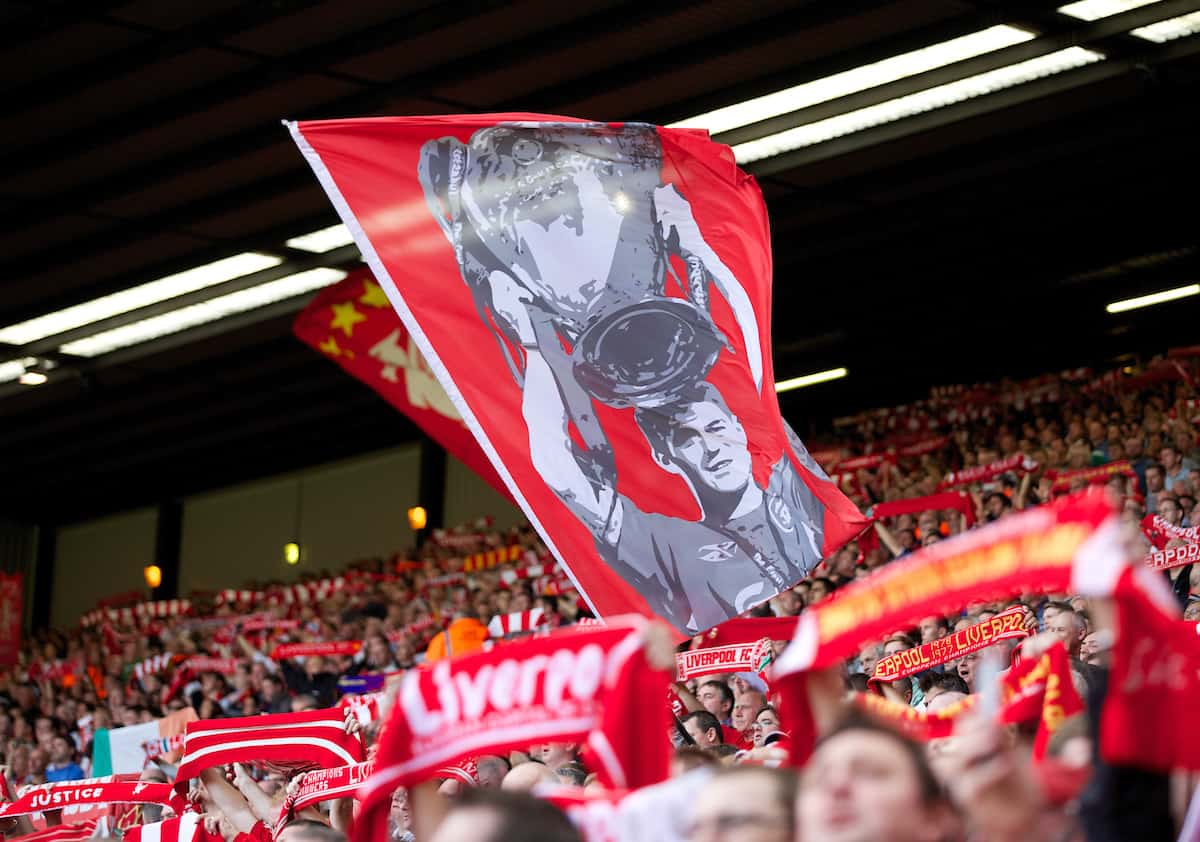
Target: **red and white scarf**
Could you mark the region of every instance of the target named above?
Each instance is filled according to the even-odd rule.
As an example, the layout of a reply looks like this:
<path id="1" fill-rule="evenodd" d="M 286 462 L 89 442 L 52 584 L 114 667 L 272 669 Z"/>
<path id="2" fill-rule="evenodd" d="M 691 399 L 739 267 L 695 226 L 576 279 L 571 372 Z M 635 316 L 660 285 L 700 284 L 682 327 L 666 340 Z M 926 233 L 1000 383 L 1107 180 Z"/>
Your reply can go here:
<path id="1" fill-rule="evenodd" d="M 385 694 L 381 692 L 357 695 L 348 695 L 341 698 L 338 703 L 339 708 L 349 709 L 355 718 L 364 726 L 380 719 L 380 704 Z"/>
<path id="2" fill-rule="evenodd" d="M 543 609 L 538 607 L 530 610 L 494 616 L 488 624 L 488 630 L 491 637 L 496 638 L 501 638 L 511 634 L 532 632 L 543 625 Z"/>
<path id="3" fill-rule="evenodd" d="M 52 783 L 25 787 L 15 801 L 0 805 L 0 819 L 32 814 L 37 812 L 60 809 L 76 805 L 126 803 L 170 805 L 179 812 L 184 808 L 184 802 L 177 797 L 170 784 L 147 782 L 116 781 L 109 776 L 68 782 Z"/>
<path id="4" fill-rule="evenodd" d="M 1162 571 L 1200 562 L 1200 544 L 1193 543 L 1180 547 L 1175 547 L 1152 552 L 1145 558 L 1145 563 L 1151 570 Z"/>
<path id="5" fill-rule="evenodd" d="M 1083 711 L 1083 704 L 1072 683 L 1068 654 L 1061 643 L 1056 643 L 1038 658 L 1021 660 L 1001 677 L 1001 702 L 996 721 L 1002 725 L 1035 721 L 1039 723 L 1034 743 L 1033 756 L 1037 761 L 1043 758 L 1050 737 L 1066 718 Z M 895 727 L 915 740 L 926 741 L 950 737 L 959 718 L 978 704 L 980 696 L 975 694 L 932 713 L 918 711 L 906 705 L 874 694 L 860 693 L 852 696 L 852 703 L 862 711 Z M 789 710 L 803 703 L 789 698 Z"/>
<path id="6" fill-rule="evenodd" d="M 1185 528 L 1173 525 L 1158 515 L 1148 515 L 1141 521 L 1140 526 L 1143 533 L 1156 549 L 1163 550 L 1171 539 L 1178 539 L 1190 544 L 1200 543 L 1200 527 Z"/>
<path id="7" fill-rule="evenodd" d="M 897 455 L 903 457 L 914 457 L 931 453 L 941 450 L 948 446 L 952 442 L 949 435 L 944 435 L 934 438 L 916 442 L 900 448 L 897 451 Z"/>
<path id="8" fill-rule="evenodd" d="M 946 509 L 955 509 L 964 515 L 968 528 L 975 524 L 974 504 L 965 492 L 944 492 L 938 494 L 892 501 L 878 504 L 871 509 L 871 515 L 873 520 L 898 516 L 902 514 L 913 514 L 928 511 L 938 511 Z"/>
<path id="9" fill-rule="evenodd" d="M 362 647 L 362 641 L 328 641 L 324 642 L 316 642 L 285 644 L 279 645 L 272 652 L 270 657 L 274 660 L 282 660 L 291 658 L 315 656 L 344 656 L 357 654 Z"/>
<path id="10" fill-rule="evenodd" d="M 311 771 L 302 775 L 295 790 L 287 796 L 281 809 L 279 820 L 276 827 L 276 835 L 285 824 L 293 819 L 296 813 L 316 804 L 345 797 L 352 797 L 373 771 L 375 761 L 369 760 L 365 762 L 329 769 Z"/>
<path id="11" fill-rule="evenodd" d="M 857 651 L 862 645 L 883 638 L 894 630 L 915 624 L 921 617 L 957 610 L 970 601 L 1006 599 L 1027 590 L 1103 595 L 1110 594 L 1126 561 L 1116 514 L 1101 489 L 1094 489 L 1016 514 L 984 527 L 922 549 L 879 570 L 870 577 L 853 582 L 800 616 L 792 644 L 784 651 L 776 665 L 776 675 L 831 666 Z"/>
<path id="12" fill-rule="evenodd" d="M 1046 476 L 1053 481 L 1052 490 L 1057 492 L 1070 490 L 1075 481 L 1082 480 L 1088 484 L 1105 483 L 1114 476 L 1120 475 L 1132 478 L 1134 488 L 1138 488 L 1138 480 L 1137 475 L 1128 460 L 1121 460 L 1100 466 L 1063 471 L 1053 469 L 1047 470 Z"/>
<path id="13" fill-rule="evenodd" d="M 1004 459 L 985 465 L 962 469 L 951 473 L 938 485 L 937 490 L 941 491 L 956 486 L 984 482 L 1008 472 L 1023 473 L 1029 473 L 1038 469 L 1038 463 L 1025 455 L 1018 453 Z"/>
<path id="14" fill-rule="evenodd" d="M 510 563 L 524 558 L 530 564 L 537 562 L 537 555 L 530 550 L 526 550 L 519 545 L 512 545 L 505 548 L 476 553 L 463 559 L 463 571 L 468 572 L 490 569 L 500 564 Z"/>
<path id="15" fill-rule="evenodd" d="M 203 815 L 192 812 L 187 812 L 175 818 L 131 828 L 124 833 L 124 842 L 221 842 L 222 836 L 209 834 L 205 828 Z"/>
<path id="16" fill-rule="evenodd" d="M 586 742 L 592 765 L 608 785 L 637 787 L 662 780 L 666 773 L 670 744 L 663 736 L 670 722 L 664 705 L 654 705 L 647 711 L 642 700 L 663 697 L 669 680 L 666 672 L 651 670 L 643 655 L 639 625 L 613 624 L 598 630 L 581 630 L 524 639 L 496 649 L 437 662 L 432 669 L 409 670 L 380 739 L 375 772 L 358 793 L 360 812 L 352 830 L 353 842 L 372 842 L 386 837 L 391 793 L 398 787 L 427 779 L 439 768 L 485 753 L 500 754 L 538 742 Z"/>
<path id="17" fill-rule="evenodd" d="M 989 619 L 925 644 L 890 655 L 879 660 L 871 677 L 870 682 L 889 682 L 904 678 L 983 649 L 1002 640 L 1026 638 L 1029 633 L 1025 626 L 1025 613 L 1019 606 L 1005 610 Z"/>
<path id="18" fill-rule="evenodd" d="M 345 731 L 345 716 L 340 706 L 321 710 L 191 722 L 186 726 L 185 752 L 178 769 L 176 783 L 178 788 L 207 768 L 237 763 L 253 763 L 294 772 L 336 767 L 361 762 L 365 757 L 360 735 L 348 735 Z"/>
<path id="19" fill-rule="evenodd" d="M 230 675 L 236 672 L 240 661 L 235 658 L 221 658 L 205 656 L 191 656 L 181 664 L 181 669 L 192 673 L 215 672 L 224 675 Z"/>
<path id="20" fill-rule="evenodd" d="M 147 659 L 133 666 L 133 676 L 139 680 L 166 670 L 171 664 L 174 656 L 168 653 L 164 653 Z"/>
<path id="21" fill-rule="evenodd" d="M 704 648 L 676 654 L 677 678 L 682 681 L 706 675 L 742 672 L 762 672 L 774 657 L 770 639 L 763 638 L 753 643 Z"/>
<path id="22" fill-rule="evenodd" d="M 100 819 L 91 819 L 80 823 L 63 824 L 51 827 L 18 837 L 23 842 L 83 842 L 97 835 Z"/>

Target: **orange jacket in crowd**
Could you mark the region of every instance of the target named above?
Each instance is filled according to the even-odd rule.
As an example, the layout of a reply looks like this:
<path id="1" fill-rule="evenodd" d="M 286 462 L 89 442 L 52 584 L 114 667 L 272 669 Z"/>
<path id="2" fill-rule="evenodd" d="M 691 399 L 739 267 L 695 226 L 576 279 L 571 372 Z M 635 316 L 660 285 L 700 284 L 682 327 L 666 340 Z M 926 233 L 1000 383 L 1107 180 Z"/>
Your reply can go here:
<path id="1" fill-rule="evenodd" d="M 426 650 L 426 662 L 432 662 L 451 656 L 457 656 L 481 650 L 485 641 L 490 637 L 487 627 L 475 618 L 460 618 L 452 621 L 448 628 L 434 637 Z"/>

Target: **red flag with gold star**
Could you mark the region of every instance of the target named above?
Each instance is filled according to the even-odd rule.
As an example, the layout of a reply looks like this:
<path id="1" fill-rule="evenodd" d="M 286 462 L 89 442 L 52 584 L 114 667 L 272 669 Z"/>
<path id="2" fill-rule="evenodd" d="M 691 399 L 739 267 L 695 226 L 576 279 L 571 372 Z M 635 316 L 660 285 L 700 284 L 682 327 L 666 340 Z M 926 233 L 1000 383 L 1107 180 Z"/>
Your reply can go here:
<path id="1" fill-rule="evenodd" d="M 436 378 L 368 269 L 364 268 L 352 272 L 341 282 L 322 291 L 297 318 L 292 329 L 298 337 L 373 389 L 401 412 L 414 421 L 422 430 L 506 497 L 511 496 Z"/>

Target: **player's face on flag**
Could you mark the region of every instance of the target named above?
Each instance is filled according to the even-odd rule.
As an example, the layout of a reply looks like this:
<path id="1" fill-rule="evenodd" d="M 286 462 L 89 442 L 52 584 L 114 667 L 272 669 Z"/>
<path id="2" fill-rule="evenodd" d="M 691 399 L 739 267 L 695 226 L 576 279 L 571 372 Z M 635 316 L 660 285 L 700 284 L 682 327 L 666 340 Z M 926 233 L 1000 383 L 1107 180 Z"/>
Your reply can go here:
<path id="1" fill-rule="evenodd" d="M 704 488 L 720 493 L 736 493 L 742 491 L 752 479 L 752 465 L 745 432 L 738 420 L 724 407 L 713 400 L 689 404 L 686 409 L 675 417 L 676 430 L 671 440 L 671 453 L 673 460 L 698 490 Z"/>

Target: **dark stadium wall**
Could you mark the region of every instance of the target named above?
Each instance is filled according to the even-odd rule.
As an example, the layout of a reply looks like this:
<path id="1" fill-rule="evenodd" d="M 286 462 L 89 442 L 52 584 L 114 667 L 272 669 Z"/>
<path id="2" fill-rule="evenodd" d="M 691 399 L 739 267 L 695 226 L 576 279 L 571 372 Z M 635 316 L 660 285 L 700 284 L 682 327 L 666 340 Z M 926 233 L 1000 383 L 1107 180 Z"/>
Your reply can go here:
<path id="1" fill-rule="evenodd" d="M 152 562 L 154 555 L 157 513 L 156 508 L 144 508 L 85 522 L 61 526 L 57 531 L 50 619 L 52 626 L 63 627 L 74 625 L 82 614 L 94 607 L 98 598 L 139 589 L 146 590 L 142 569 Z"/>
<path id="2" fill-rule="evenodd" d="M 419 446 L 409 446 L 185 499 L 183 519 L 179 593 L 239 586 L 250 580 L 294 580 L 305 574 L 338 569 L 350 560 L 393 553 L 411 544 L 414 538 L 407 522 L 407 508 L 418 504 Z M 292 540 L 301 546 L 301 561 L 295 565 L 284 564 L 283 547 Z"/>
<path id="3" fill-rule="evenodd" d="M 391 554 L 414 544 L 407 517 L 409 507 L 429 504 L 419 498 L 420 446 L 416 444 L 189 497 L 183 500 L 177 593 L 241 586 L 251 581 L 294 580 L 304 574 L 337 569 L 354 559 Z M 142 569 L 155 561 L 157 509 L 146 508 L 58 528 L 49 619 L 54 626 L 71 626 L 101 598 L 138 589 L 146 591 Z M 521 512 L 458 460 L 448 457 L 444 496 L 444 523 L 451 527 L 490 514 L 501 528 L 521 520 Z M 301 563 L 291 567 L 283 562 L 283 547 L 293 540 L 302 545 Z"/>

